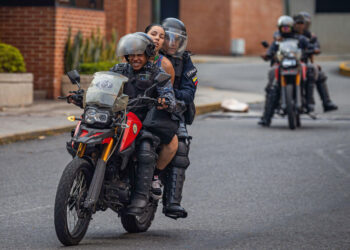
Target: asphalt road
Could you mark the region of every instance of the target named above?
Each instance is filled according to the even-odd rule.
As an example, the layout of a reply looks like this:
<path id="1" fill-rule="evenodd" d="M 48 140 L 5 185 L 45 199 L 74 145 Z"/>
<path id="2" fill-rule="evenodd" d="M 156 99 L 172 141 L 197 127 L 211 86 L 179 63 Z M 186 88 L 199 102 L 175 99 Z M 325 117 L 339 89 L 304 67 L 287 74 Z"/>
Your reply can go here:
<path id="1" fill-rule="evenodd" d="M 271 128 L 261 128 L 256 125 L 257 119 L 254 115 L 241 115 L 221 113 L 208 114 L 197 118 L 190 131 L 194 138 L 191 148 L 191 165 L 187 172 L 187 178 L 184 190 L 183 204 L 189 212 L 189 218 L 175 221 L 164 216 L 161 212 L 161 206 L 149 231 L 141 234 L 126 234 L 115 213 L 108 211 L 96 214 L 83 241 L 76 249 L 350 249 L 350 136 L 349 109 L 342 108 L 350 106 L 350 101 L 345 99 L 350 87 L 349 80 L 330 73 L 331 90 L 341 108 L 339 112 L 323 115 L 316 122 L 307 118 L 302 119 L 302 128 L 292 131 L 288 130 L 286 119 L 276 118 Z M 0 146 L 0 249 L 60 249 L 61 245 L 55 234 L 53 220 L 53 208 L 56 189 L 61 173 L 70 159 L 65 150 L 65 142 L 70 135 L 64 135 Z M 253 65 L 249 81 L 240 75 L 239 80 L 234 76 L 228 80 L 229 74 L 220 73 L 222 88 L 233 88 L 244 91 L 260 87 L 265 84 L 265 80 L 260 81 L 260 72 L 265 76 L 266 65 L 259 63 Z M 200 64 L 199 71 L 211 76 L 209 69 L 214 72 L 222 66 Z M 246 74 L 249 70 L 241 72 L 239 64 L 226 68 L 232 72 Z M 201 84 L 210 83 L 210 79 L 201 76 Z M 329 63 L 330 71 L 335 63 Z"/>

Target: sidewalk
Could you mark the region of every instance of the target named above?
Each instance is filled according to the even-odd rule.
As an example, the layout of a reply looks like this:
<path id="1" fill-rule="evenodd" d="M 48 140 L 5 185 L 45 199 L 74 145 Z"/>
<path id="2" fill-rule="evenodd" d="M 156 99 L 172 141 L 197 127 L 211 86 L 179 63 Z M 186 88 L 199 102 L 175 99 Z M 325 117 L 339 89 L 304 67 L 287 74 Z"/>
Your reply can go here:
<path id="1" fill-rule="evenodd" d="M 247 63 L 252 62 L 256 63 L 257 62 L 266 63 L 258 56 L 225 56 L 205 55 L 195 55 L 191 56 L 193 62 L 196 63 Z M 350 54 L 320 54 L 315 57 L 315 61 L 317 62 L 326 61 L 349 61 L 350 59 Z"/>
<path id="2" fill-rule="evenodd" d="M 82 110 L 74 105 L 68 104 L 64 101 L 52 100 L 35 101 L 34 104 L 28 107 L 8 108 L 3 108 L 0 112 L 0 145 L 3 144 L 23 140 L 38 138 L 42 136 L 51 135 L 69 131 L 75 126 L 76 122 L 71 122 L 66 119 L 69 115 L 81 116 Z M 199 86 L 197 90 L 195 102 L 198 115 L 209 112 L 220 110 L 221 101 L 233 98 L 239 101 L 247 103 L 263 102 L 263 96 L 261 95 L 242 92 L 238 92 L 219 90 L 208 87 L 201 87 Z"/>

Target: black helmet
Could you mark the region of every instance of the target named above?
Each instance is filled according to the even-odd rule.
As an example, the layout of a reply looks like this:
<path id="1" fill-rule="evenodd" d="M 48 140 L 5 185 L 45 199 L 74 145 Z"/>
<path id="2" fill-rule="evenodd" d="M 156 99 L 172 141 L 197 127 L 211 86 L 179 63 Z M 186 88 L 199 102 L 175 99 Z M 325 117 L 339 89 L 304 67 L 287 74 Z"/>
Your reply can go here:
<path id="1" fill-rule="evenodd" d="M 124 56 L 128 61 L 128 55 L 137 54 L 141 54 L 145 53 L 146 57 L 150 57 L 155 55 L 154 47 L 155 48 L 154 44 L 151 38 L 146 34 L 142 32 L 135 32 L 137 33 L 128 34 L 122 37 L 118 43 L 117 49 L 116 54 L 117 52 L 117 56 Z"/>
<path id="2" fill-rule="evenodd" d="M 302 15 L 304 17 L 305 21 L 306 22 L 311 23 L 311 16 L 308 12 L 304 11 L 301 12 L 297 15 Z"/>
<path id="3" fill-rule="evenodd" d="M 307 29 L 310 27 L 311 23 L 311 16 L 308 12 L 304 11 L 300 12 L 299 13 L 300 16 L 301 14 L 304 18 L 306 26 L 306 30 Z"/>
<path id="4" fill-rule="evenodd" d="M 151 37 L 145 33 L 143 32 L 136 32 L 133 34 L 138 35 L 148 40 L 149 41 L 149 45 L 146 47 L 146 51 L 145 52 L 148 57 L 151 57 L 155 55 L 155 46 L 153 41 Z"/>
<path id="5" fill-rule="evenodd" d="M 167 19 L 163 20 L 162 25 L 165 31 L 165 41 L 163 47 L 163 51 L 167 54 L 177 57 L 181 57 L 187 46 L 187 34 L 185 26 L 181 20 L 174 18 L 165 18 Z"/>
<path id="6" fill-rule="evenodd" d="M 293 17 L 295 23 L 305 23 L 305 19 L 303 15 L 299 14 L 295 15 Z"/>
<path id="7" fill-rule="evenodd" d="M 284 15 L 280 17 L 279 17 L 277 25 L 280 32 L 282 36 L 283 36 L 287 35 L 292 34 L 293 30 L 294 21 L 292 17 Z"/>

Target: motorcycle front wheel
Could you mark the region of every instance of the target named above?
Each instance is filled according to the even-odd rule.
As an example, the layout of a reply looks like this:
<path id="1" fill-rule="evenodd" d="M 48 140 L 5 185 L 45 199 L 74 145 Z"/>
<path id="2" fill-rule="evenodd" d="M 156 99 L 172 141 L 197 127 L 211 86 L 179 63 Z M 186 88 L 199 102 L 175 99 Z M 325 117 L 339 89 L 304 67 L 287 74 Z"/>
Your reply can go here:
<path id="1" fill-rule="evenodd" d="M 158 200 L 153 200 L 148 203 L 142 215 L 138 216 L 130 215 L 123 213 L 121 215 L 121 221 L 124 228 L 127 232 L 132 233 L 138 233 L 147 231 L 149 227 L 150 227 L 155 215 L 157 208 L 158 204 Z"/>
<path id="2" fill-rule="evenodd" d="M 54 221 L 56 233 L 58 238 L 62 244 L 67 246 L 79 244 L 87 231 L 91 217 L 91 213 L 83 209 L 83 204 L 92 179 L 93 174 L 92 167 L 88 161 L 80 158 L 74 158 L 66 167 L 63 173 L 58 186 L 55 200 L 54 215 Z"/>
<path id="3" fill-rule="evenodd" d="M 296 128 L 297 119 L 295 110 L 293 96 L 294 91 L 294 86 L 289 84 L 286 87 L 286 107 L 287 111 L 289 128 L 293 130 Z"/>

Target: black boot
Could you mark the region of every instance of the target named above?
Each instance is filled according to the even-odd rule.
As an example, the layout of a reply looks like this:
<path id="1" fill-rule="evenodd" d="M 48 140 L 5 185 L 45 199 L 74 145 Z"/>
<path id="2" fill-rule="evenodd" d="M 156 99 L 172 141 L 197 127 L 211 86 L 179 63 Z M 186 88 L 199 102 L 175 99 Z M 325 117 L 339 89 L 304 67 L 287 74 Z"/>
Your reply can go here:
<path id="1" fill-rule="evenodd" d="M 168 171 L 167 176 L 165 190 L 165 198 L 163 210 L 163 213 L 167 216 L 174 219 L 181 218 L 186 218 L 188 214 L 186 210 L 180 205 L 182 198 L 182 191 L 185 179 L 185 173 L 186 169 L 174 167 L 170 167 Z"/>
<path id="2" fill-rule="evenodd" d="M 156 163 L 156 155 L 153 150 L 151 143 L 147 141 L 141 142 L 138 152 L 138 168 L 136 177 L 135 188 L 132 198 L 131 204 L 127 208 L 127 214 L 134 215 L 140 215 L 143 213 L 144 209 L 147 205 L 149 200 L 150 190 Z"/>
<path id="3" fill-rule="evenodd" d="M 313 97 L 314 87 L 314 83 L 312 82 L 307 82 L 306 87 L 306 108 L 308 113 L 312 113 L 314 110 L 315 104 L 314 95 Z"/>
<path id="4" fill-rule="evenodd" d="M 328 88 L 326 82 L 327 77 L 320 77 L 316 83 L 317 89 L 321 99 L 323 103 L 324 112 L 333 111 L 338 109 L 337 105 L 332 102 L 330 98 Z"/>
<path id="5" fill-rule="evenodd" d="M 270 126 L 272 118 L 274 114 L 274 111 L 278 103 L 278 98 L 279 98 L 278 93 L 279 89 L 276 86 L 266 87 L 266 96 L 263 116 L 262 116 L 260 121 L 257 123 L 260 125 L 266 127 Z"/>

